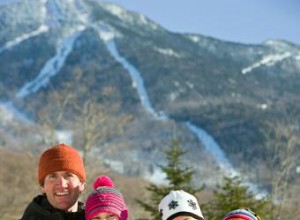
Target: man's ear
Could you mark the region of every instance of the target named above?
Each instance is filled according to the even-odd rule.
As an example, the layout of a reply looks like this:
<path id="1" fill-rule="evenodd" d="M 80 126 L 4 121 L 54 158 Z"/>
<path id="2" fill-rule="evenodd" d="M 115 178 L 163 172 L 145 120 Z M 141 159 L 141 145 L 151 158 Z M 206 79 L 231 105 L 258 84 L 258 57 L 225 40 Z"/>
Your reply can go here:
<path id="1" fill-rule="evenodd" d="M 41 187 L 41 191 L 44 195 L 46 192 L 46 191 L 44 187 L 44 186 Z"/>
<path id="2" fill-rule="evenodd" d="M 85 183 L 81 183 L 81 186 L 80 184 L 79 189 L 81 192 L 84 191 L 85 187 Z"/>

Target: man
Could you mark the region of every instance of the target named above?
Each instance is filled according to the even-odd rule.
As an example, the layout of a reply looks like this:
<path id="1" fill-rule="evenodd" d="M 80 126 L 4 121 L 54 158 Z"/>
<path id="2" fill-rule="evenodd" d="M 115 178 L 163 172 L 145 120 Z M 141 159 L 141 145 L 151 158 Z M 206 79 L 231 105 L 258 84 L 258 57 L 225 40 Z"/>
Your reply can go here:
<path id="1" fill-rule="evenodd" d="M 82 158 L 75 148 L 64 144 L 59 144 L 48 149 L 41 154 L 38 167 L 38 181 L 41 187 L 42 194 L 35 197 L 25 210 L 21 220 L 84 220 L 84 208 L 83 203 L 78 200 L 85 187 L 86 176 Z"/>
<path id="2" fill-rule="evenodd" d="M 162 220 L 204 220 L 204 218 L 197 200 L 196 197 L 182 190 L 173 190 L 161 200 L 158 206 L 158 209 L 160 213 L 161 219 Z"/>

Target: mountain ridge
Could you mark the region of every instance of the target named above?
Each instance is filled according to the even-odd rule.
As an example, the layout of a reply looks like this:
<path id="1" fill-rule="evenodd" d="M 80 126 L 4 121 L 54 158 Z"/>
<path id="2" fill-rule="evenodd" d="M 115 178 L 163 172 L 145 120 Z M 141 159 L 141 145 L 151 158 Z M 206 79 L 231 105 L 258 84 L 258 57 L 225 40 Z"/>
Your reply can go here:
<path id="1" fill-rule="evenodd" d="M 11 18 L 6 12 L 12 5 L 0 6 L 1 15 L 9 18 L 1 27 L 0 35 L 1 77 L 0 87 L 1 95 L 0 99 L 4 102 L 8 101 L 39 124 L 37 115 L 47 103 L 46 97 L 51 97 L 51 91 L 63 91 L 68 82 L 78 93 L 82 90 L 79 106 L 88 98 L 96 97 L 98 103 L 104 102 L 100 92 L 105 86 L 114 87 L 117 91 L 112 99 L 121 104 L 122 110 L 133 115 L 133 121 L 128 124 L 125 132 L 104 144 L 99 142 L 96 151 L 111 159 L 106 163 L 117 162 L 122 171 L 129 174 L 151 176 L 156 168 L 155 164 L 164 161 L 161 152 L 170 142 L 174 135 L 174 127 L 176 127 L 176 136 L 180 139 L 188 153 L 185 160 L 196 168 L 198 181 L 206 180 L 210 184 L 224 173 L 196 136 L 187 129 L 185 122 L 191 122 L 211 134 L 236 168 L 241 169 L 245 165 L 251 179 L 256 180 L 260 178 L 250 173 L 248 169 L 255 163 L 261 164 L 268 155 L 268 150 L 265 145 L 264 130 L 270 129 L 265 125 L 282 118 L 290 121 L 296 127 L 300 109 L 299 98 L 300 49 L 298 45 L 283 41 L 268 41 L 263 44 L 251 45 L 224 41 L 200 35 L 169 32 L 142 15 L 129 12 L 109 2 L 85 1 L 38 1 L 26 0 L 16 6 L 18 13 L 23 11 L 31 19 L 15 16 Z M 124 152 L 123 164 L 119 162 L 118 150 Z M 59 127 L 71 128 L 63 123 Z M 80 83 L 74 79 L 80 75 Z M 211 170 L 205 170 L 208 163 Z M 300 176 L 293 171 L 294 176 Z M 107 143 L 111 144 L 106 150 Z M 135 167 L 131 166 L 134 160 Z M 298 160 L 295 167 L 299 166 Z"/>

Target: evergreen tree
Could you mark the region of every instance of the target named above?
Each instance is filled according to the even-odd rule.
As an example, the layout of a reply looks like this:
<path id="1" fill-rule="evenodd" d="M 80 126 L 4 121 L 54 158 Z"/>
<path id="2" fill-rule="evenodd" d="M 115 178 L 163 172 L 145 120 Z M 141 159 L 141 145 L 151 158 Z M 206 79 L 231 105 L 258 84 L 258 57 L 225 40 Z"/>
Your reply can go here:
<path id="1" fill-rule="evenodd" d="M 136 200 L 139 205 L 147 212 L 150 214 L 151 218 L 146 219 L 152 220 L 156 220 L 160 219 L 160 214 L 158 210 L 158 205 L 162 198 L 166 195 L 172 190 L 183 190 L 192 194 L 194 194 L 202 190 L 202 188 L 196 189 L 191 186 L 191 182 L 194 172 L 193 168 L 182 165 L 181 157 L 187 153 L 181 149 L 180 150 L 179 141 L 173 138 L 170 149 L 168 149 L 164 152 L 166 156 L 167 161 L 167 165 L 159 165 L 162 171 L 166 174 L 166 179 L 169 185 L 161 185 L 159 186 L 154 184 L 150 184 L 150 186 L 145 188 L 149 193 L 150 201 L 146 201 L 139 199 Z"/>
<path id="2" fill-rule="evenodd" d="M 213 192 L 214 198 L 211 202 L 202 205 L 202 209 L 205 217 L 210 220 L 219 220 L 223 218 L 227 213 L 233 210 L 241 208 L 247 208 L 253 211 L 263 218 L 267 217 L 268 213 L 268 208 L 270 204 L 270 200 L 268 198 L 264 198 L 258 199 L 254 193 L 250 192 L 247 186 L 242 185 L 242 179 L 236 176 L 234 177 L 227 177 L 225 176 L 221 184 L 217 186 L 217 189 Z"/>

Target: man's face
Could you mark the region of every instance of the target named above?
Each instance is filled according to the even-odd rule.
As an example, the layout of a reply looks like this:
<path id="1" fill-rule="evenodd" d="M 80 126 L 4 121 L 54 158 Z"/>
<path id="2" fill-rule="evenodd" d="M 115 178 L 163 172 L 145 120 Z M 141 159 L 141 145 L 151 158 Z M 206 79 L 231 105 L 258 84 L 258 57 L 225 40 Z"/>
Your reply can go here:
<path id="1" fill-rule="evenodd" d="M 47 175 L 45 178 L 44 185 L 42 188 L 42 192 L 46 194 L 48 200 L 53 207 L 57 209 L 63 210 L 67 212 L 76 212 L 78 209 L 78 200 L 81 193 L 84 189 L 84 183 L 81 182 L 77 175 L 70 172 L 64 171 L 59 171 Z"/>

